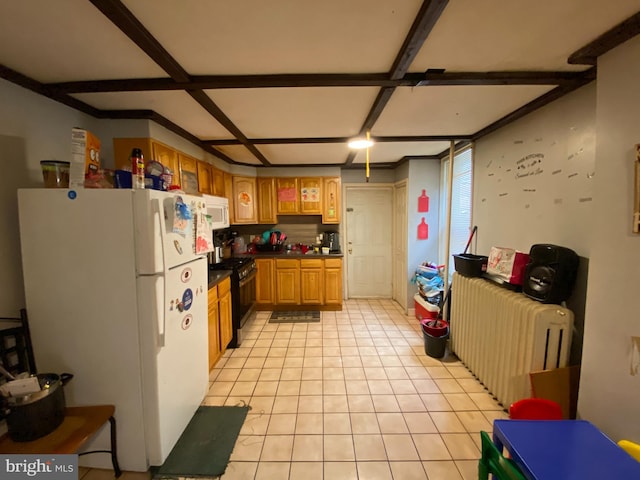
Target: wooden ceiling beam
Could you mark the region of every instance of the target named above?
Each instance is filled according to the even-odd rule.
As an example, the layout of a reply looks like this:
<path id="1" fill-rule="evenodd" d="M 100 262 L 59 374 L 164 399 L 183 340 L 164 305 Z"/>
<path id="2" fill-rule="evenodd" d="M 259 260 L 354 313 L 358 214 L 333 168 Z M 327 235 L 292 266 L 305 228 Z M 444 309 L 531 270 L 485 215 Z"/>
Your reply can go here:
<path id="1" fill-rule="evenodd" d="M 251 138 L 247 140 L 254 145 L 275 145 L 298 144 L 337 144 L 346 143 L 353 137 L 308 137 L 304 138 Z M 455 140 L 466 140 L 471 139 L 472 135 L 430 135 L 428 136 L 372 136 L 371 139 L 377 143 L 395 143 L 418 142 L 435 142 Z M 243 144 L 238 139 L 221 139 L 219 140 L 203 140 L 203 143 L 214 146 L 226 146 Z"/>
<path id="2" fill-rule="evenodd" d="M 568 60 L 568 64 L 577 64 L 596 65 L 598 57 L 628 40 L 640 34 L 640 11 L 634 15 L 622 22 L 598 37 L 593 41 L 571 54 Z"/>

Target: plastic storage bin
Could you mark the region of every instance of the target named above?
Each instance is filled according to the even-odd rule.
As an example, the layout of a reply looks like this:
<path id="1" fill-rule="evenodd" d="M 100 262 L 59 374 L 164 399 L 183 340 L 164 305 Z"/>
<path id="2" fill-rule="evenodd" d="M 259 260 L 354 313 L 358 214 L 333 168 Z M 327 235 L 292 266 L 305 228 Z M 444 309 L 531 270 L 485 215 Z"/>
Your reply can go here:
<path id="1" fill-rule="evenodd" d="M 51 160 L 40 161 L 45 188 L 69 188 L 69 178 L 70 162 Z"/>
<path id="2" fill-rule="evenodd" d="M 471 254 L 456 254 L 458 255 L 453 255 L 454 259 L 455 270 L 462 275 L 469 277 L 479 277 L 487 270 L 488 256 L 483 256 Z"/>

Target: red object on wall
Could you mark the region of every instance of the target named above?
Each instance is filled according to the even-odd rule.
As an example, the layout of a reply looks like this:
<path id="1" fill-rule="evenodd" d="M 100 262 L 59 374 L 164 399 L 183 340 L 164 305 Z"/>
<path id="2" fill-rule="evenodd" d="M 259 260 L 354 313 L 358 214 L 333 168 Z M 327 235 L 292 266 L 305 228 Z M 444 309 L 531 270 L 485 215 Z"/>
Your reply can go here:
<path id="1" fill-rule="evenodd" d="M 422 240 L 423 239 L 428 239 L 428 226 L 425 222 L 425 218 L 423 216 L 421 222 L 418 226 L 418 239 Z"/>
<path id="2" fill-rule="evenodd" d="M 428 212 L 429 210 L 429 198 L 426 194 L 426 190 L 423 189 L 422 192 L 421 196 L 418 197 L 418 212 Z"/>

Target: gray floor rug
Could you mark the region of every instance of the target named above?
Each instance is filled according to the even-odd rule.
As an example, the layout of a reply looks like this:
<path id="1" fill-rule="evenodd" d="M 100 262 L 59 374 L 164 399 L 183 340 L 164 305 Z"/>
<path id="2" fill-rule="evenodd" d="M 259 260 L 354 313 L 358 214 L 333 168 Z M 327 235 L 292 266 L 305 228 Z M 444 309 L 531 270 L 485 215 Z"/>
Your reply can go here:
<path id="1" fill-rule="evenodd" d="M 302 322 L 300 323 L 313 322 L 320 322 L 321 316 L 320 311 L 281 311 L 277 312 L 272 312 L 272 313 L 269 319 L 269 323 L 295 323 Z"/>

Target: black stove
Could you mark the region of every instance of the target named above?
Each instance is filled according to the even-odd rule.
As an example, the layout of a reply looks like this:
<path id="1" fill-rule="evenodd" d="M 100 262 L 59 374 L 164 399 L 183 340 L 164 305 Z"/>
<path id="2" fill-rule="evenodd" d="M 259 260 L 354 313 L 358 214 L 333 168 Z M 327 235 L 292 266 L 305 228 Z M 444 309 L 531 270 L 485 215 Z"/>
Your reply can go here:
<path id="1" fill-rule="evenodd" d="M 242 328 L 252 313 L 255 305 L 255 287 L 256 265 L 255 260 L 251 257 L 233 257 L 225 259 L 221 262 L 216 264 L 210 265 L 210 270 L 231 270 L 232 273 L 230 277 L 231 284 L 233 337 L 231 342 L 229 343 L 228 348 L 236 348 L 242 343 Z"/>

